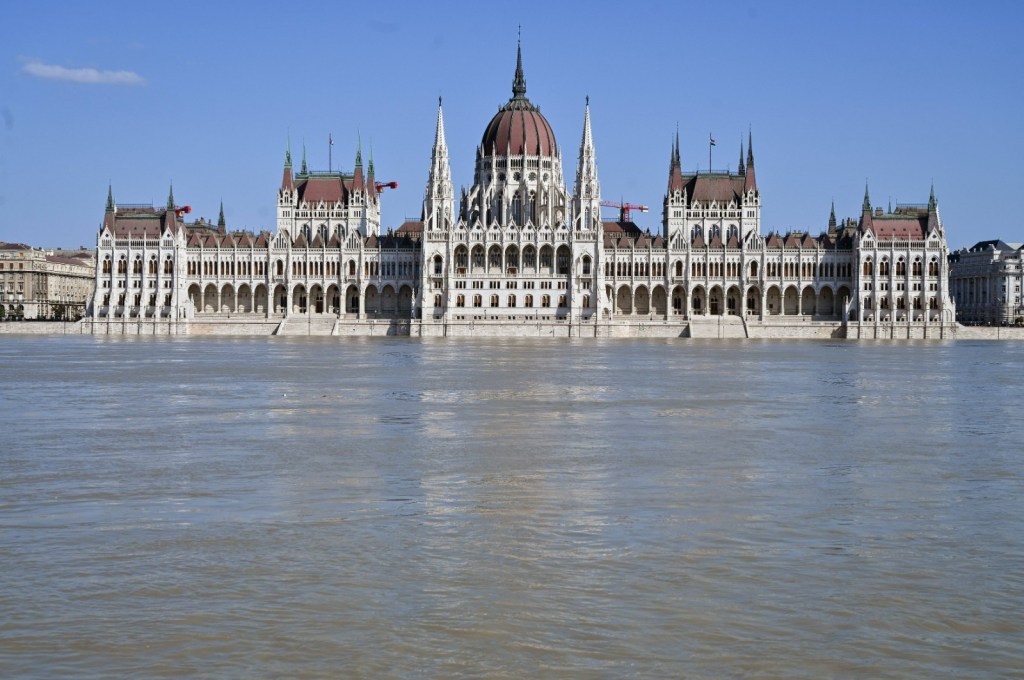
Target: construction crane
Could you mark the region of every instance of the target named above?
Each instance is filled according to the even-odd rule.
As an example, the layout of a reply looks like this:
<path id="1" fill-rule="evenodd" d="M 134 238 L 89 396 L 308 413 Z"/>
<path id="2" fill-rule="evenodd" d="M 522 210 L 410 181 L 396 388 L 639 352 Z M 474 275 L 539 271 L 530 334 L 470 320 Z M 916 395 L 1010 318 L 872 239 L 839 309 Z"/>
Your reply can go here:
<path id="1" fill-rule="evenodd" d="M 377 193 L 380 193 L 383 189 L 387 188 L 392 189 L 397 189 L 398 185 L 398 181 L 391 181 L 389 182 L 375 182 L 375 188 Z"/>
<path id="2" fill-rule="evenodd" d="M 645 213 L 649 211 L 648 207 L 644 205 L 639 205 L 626 202 L 601 201 L 600 205 L 603 207 L 618 208 L 620 212 L 620 222 L 631 222 L 631 211 L 636 210 L 640 212 Z"/>

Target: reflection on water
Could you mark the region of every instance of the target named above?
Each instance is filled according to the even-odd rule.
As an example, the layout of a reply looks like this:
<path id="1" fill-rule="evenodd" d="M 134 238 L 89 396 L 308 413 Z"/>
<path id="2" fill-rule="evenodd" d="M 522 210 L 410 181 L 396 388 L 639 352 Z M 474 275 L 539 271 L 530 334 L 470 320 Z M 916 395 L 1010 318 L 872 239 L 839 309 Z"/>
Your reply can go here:
<path id="1" fill-rule="evenodd" d="M 0 470 L 0 673 L 3 677 L 242 676 L 333 677 L 997 677 L 1021 673 L 1024 654 L 1024 501 L 1018 420 L 1024 401 L 1016 379 L 1024 348 L 1017 344 L 478 340 L 5 338 L 0 339 L 0 406 L 4 422 Z"/>

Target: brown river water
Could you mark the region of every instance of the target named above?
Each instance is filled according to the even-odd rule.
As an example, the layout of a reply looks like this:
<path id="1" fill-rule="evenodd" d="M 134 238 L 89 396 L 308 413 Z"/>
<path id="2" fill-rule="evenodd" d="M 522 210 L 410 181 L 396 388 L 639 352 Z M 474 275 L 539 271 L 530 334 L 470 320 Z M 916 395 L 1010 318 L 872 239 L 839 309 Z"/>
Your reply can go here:
<path id="1" fill-rule="evenodd" d="M 435 678 L 1024 678 L 1024 342 L 832 342 L 267 338 L 121 338 L 0 336 L 0 677 Z"/>

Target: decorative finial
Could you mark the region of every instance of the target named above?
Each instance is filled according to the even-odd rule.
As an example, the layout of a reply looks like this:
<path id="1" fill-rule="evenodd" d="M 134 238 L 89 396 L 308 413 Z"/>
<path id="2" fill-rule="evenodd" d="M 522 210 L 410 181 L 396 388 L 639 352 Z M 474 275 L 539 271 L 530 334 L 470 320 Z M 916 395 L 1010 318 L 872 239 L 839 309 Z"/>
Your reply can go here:
<path id="1" fill-rule="evenodd" d="M 521 48 L 521 26 L 519 42 L 517 46 L 517 65 L 513 85 L 513 97 L 520 99 L 525 98 L 526 86 L 522 65 Z"/>
<path id="2" fill-rule="evenodd" d="M 357 130 L 357 151 L 356 155 L 355 164 L 358 167 L 362 167 L 361 144 L 361 135 Z"/>
<path id="3" fill-rule="evenodd" d="M 286 139 L 286 150 L 285 167 L 291 167 L 292 163 L 290 148 L 290 132 L 289 132 Z"/>
<path id="4" fill-rule="evenodd" d="M 303 140 L 302 150 L 303 148 L 302 155 L 302 161 L 300 170 L 301 174 L 308 174 L 308 169 L 306 157 L 306 148 Z"/>

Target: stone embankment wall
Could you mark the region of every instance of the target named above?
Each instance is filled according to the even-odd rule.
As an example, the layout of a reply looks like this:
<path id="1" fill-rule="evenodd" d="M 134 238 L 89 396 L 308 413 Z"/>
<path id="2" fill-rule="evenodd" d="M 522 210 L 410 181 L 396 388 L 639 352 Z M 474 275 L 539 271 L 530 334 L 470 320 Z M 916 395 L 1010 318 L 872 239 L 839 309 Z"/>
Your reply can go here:
<path id="1" fill-rule="evenodd" d="M 702 338 L 707 339 L 751 338 L 762 339 L 842 339 L 905 340 L 909 339 L 1024 340 L 1024 327 L 948 326 L 909 324 L 843 324 L 839 322 L 790 322 L 775 319 L 745 320 L 735 317 L 701 317 L 686 321 L 636 321 L 616 320 L 593 323 L 489 321 L 451 321 L 443 324 L 425 323 L 415 320 L 347 320 L 325 315 L 321 317 L 291 317 L 284 319 L 213 319 L 193 320 L 127 319 L 68 322 L 52 321 L 0 322 L 0 334 L 61 335 L 81 334 L 166 336 L 171 335 L 215 336 L 325 336 L 500 337 Z"/>
<path id="2" fill-rule="evenodd" d="M 982 340 L 1024 340 L 1024 327 L 968 326 L 960 326 L 957 330 L 957 339 Z"/>

